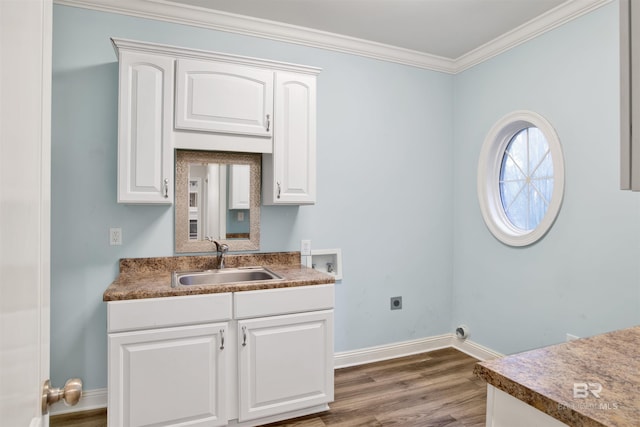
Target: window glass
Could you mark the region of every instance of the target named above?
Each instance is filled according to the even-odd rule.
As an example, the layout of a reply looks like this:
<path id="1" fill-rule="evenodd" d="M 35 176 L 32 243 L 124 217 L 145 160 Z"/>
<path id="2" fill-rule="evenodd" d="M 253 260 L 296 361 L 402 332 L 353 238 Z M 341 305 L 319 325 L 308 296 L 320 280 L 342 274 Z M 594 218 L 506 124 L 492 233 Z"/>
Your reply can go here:
<path id="1" fill-rule="evenodd" d="M 522 230 L 527 231 L 535 229 L 546 214 L 553 194 L 553 162 L 547 140 L 539 129 L 535 127 L 529 127 L 519 131 L 511 140 L 504 153 L 500 172 L 499 183 L 502 206 L 508 219 L 512 225 Z"/>

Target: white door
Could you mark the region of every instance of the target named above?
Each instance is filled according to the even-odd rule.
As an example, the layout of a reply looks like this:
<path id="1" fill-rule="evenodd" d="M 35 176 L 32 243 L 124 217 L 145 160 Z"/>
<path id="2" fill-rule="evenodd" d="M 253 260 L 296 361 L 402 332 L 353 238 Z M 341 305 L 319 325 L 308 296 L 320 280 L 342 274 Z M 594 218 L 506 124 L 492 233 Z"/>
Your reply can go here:
<path id="1" fill-rule="evenodd" d="M 51 0 L 0 0 L 0 263 L 0 425 L 5 426 L 48 426 L 48 416 L 41 414 L 40 395 L 43 383 L 49 376 L 50 189 L 50 131 L 52 9 Z"/>

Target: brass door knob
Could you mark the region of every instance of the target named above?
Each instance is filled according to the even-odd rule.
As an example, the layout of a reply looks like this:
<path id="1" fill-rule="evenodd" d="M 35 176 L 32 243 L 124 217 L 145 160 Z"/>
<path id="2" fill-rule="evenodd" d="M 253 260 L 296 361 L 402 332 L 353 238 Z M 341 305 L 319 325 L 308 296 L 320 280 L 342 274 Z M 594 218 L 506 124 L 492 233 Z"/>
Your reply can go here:
<path id="1" fill-rule="evenodd" d="M 82 379 L 74 378 L 66 381 L 64 388 L 55 388 L 51 387 L 50 380 L 46 380 L 43 386 L 42 395 L 42 413 L 43 415 L 48 413 L 48 407 L 62 399 L 64 400 L 66 404 L 72 406 L 78 403 L 78 402 L 82 396 Z"/>

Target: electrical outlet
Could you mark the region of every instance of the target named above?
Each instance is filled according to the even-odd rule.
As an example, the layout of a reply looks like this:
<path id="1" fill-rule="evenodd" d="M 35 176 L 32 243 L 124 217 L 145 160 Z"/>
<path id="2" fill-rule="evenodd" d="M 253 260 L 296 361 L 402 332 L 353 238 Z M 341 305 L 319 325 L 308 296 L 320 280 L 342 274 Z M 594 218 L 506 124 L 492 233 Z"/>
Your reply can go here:
<path id="1" fill-rule="evenodd" d="M 312 255 L 311 250 L 311 240 L 302 240 L 301 243 L 301 256 L 310 256 Z"/>
<path id="2" fill-rule="evenodd" d="M 110 228 L 109 233 L 109 237 L 110 245 L 122 245 L 122 232 L 121 228 Z"/>
<path id="3" fill-rule="evenodd" d="M 402 309 L 402 297 L 400 296 L 396 296 L 398 297 L 391 297 L 390 300 L 390 309 L 393 310 L 398 310 Z"/>

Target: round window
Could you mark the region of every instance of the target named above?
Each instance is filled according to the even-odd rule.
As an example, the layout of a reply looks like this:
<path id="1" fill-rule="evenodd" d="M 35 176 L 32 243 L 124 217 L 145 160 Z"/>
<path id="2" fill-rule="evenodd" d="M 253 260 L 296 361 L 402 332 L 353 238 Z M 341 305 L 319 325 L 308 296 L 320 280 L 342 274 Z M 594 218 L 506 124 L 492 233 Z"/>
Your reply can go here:
<path id="1" fill-rule="evenodd" d="M 545 119 L 536 113 L 525 111 L 517 111 L 504 117 L 495 124 L 486 137 L 481 152 L 478 169 L 478 193 L 481 210 L 485 223 L 494 236 L 502 242 L 512 246 L 523 246 L 531 244 L 543 237 L 552 225 L 559 211 L 562 201 L 564 189 L 564 162 L 560 142 L 554 129 Z"/>

